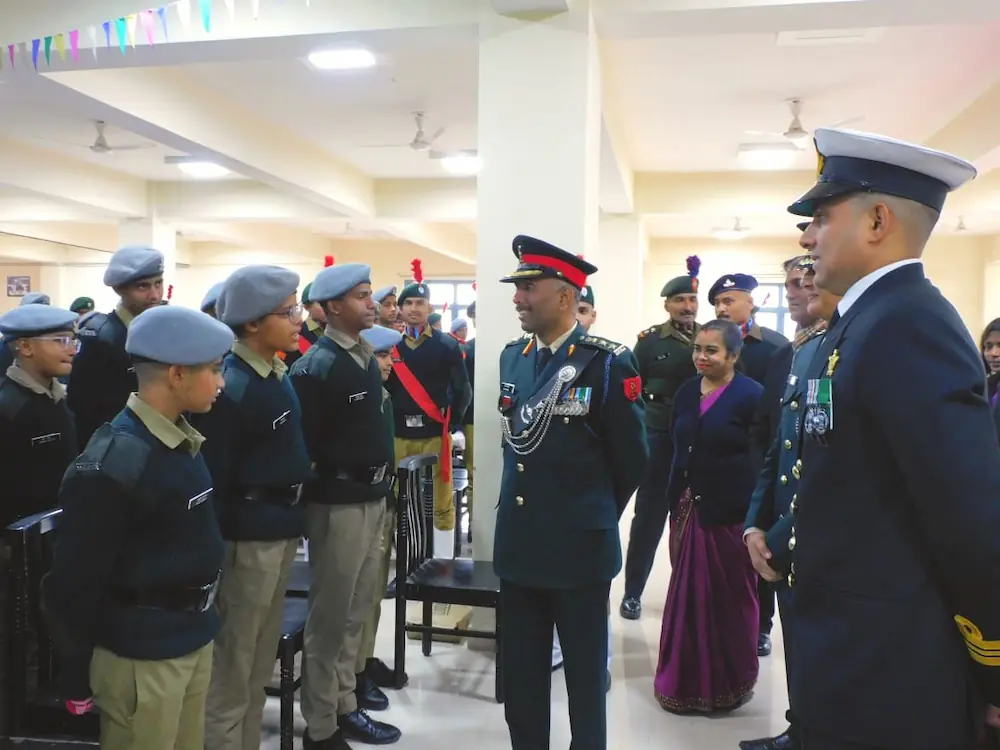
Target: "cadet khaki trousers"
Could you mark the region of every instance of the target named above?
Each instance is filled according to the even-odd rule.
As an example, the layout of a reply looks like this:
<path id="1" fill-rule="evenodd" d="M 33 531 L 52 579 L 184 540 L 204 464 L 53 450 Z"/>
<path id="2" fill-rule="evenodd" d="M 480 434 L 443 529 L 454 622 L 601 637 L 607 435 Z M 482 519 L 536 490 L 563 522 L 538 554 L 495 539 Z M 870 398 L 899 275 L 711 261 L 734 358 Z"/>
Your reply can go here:
<path id="1" fill-rule="evenodd" d="M 301 697 L 301 706 L 311 739 L 321 742 L 337 732 L 337 717 L 357 711 L 356 688 L 356 667 L 364 622 L 370 618 L 381 556 L 380 544 L 387 505 L 384 499 L 376 502 L 345 505 L 325 505 L 313 503 L 307 505 L 307 530 L 309 541 L 309 560 L 312 577 L 309 595 L 309 611 L 304 636 Z"/>
<path id="2" fill-rule="evenodd" d="M 95 649 L 90 666 L 90 679 L 94 700 L 100 711 L 100 746 L 102 750 L 204 750 L 205 703 L 211 677 L 213 647 L 211 643 L 188 655 L 173 659 L 153 661 L 127 659 L 101 648 Z"/>
<path id="3" fill-rule="evenodd" d="M 379 565 L 373 593 L 371 614 L 364 624 L 362 632 L 361 644 L 355 668 L 355 673 L 359 674 L 364 671 L 368 659 L 373 658 L 376 638 L 381 612 L 383 594 L 388 583 L 391 563 L 392 542 L 396 529 L 396 509 L 388 505 L 395 502 L 395 497 L 389 497 L 387 501 L 387 506 L 379 543 Z"/>
<path id="4" fill-rule="evenodd" d="M 274 541 L 250 541 L 228 542 L 217 602 L 222 625 L 215 642 L 211 685 L 207 699 L 205 741 L 207 750 L 259 750 L 261 743 L 261 725 L 266 698 L 265 690 L 274 672 L 278 642 L 280 638 L 286 590 L 299 539 Z"/>
<path id="5" fill-rule="evenodd" d="M 452 480 L 445 482 L 441 476 L 442 461 L 446 461 L 450 464 L 452 460 L 451 456 L 441 456 L 442 439 L 440 436 L 422 439 L 395 438 L 395 449 L 397 464 L 405 458 L 426 454 L 431 454 L 439 456 L 439 461 L 434 467 L 433 473 L 434 483 L 434 527 L 441 531 L 453 531 L 455 524 L 455 512 Z"/>

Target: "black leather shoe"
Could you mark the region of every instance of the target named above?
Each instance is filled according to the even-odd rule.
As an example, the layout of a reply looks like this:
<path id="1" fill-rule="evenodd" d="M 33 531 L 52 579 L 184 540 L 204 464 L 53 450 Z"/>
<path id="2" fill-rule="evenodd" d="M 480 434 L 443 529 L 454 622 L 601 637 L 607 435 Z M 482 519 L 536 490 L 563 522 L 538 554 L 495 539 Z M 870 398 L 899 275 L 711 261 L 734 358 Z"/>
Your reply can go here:
<path id="1" fill-rule="evenodd" d="M 772 651 L 772 643 L 770 635 L 765 633 L 760 633 L 758 640 L 758 657 L 766 657 L 770 655 Z"/>
<path id="2" fill-rule="evenodd" d="M 624 618 L 630 620 L 639 620 L 642 614 L 642 607 L 641 602 L 638 598 L 632 597 L 627 597 L 623 599 L 620 608 L 620 615 Z"/>
<path id="3" fill-rule="evenodd" d="M 744 741 L 739 742 L 740 750 L 797 750 L 800 746 L 787 731 L 773 738 L 766 738 Z"/>
<path id="4" fill-rule="evenodd" d="M 343 734 L 346 739 L 359 741 L 366 744 L 379 745 L 386 745 L 395 743 L 400 739 L 401 733 L 399 729 L 389 724 L 371 719 L 362 708 L 349 714 L 338 716 L 337 722 L 340 730 L 339 734 Z"/>
<path id="5" fill-rule="evenodd" d="M 303 750 L 352 750 L 341 732 L 337 732 L 329 738 L 319 741 L 312 740 L 307 729 L 303 736 Z"/>
<path id="6" fill-rule="evenodd" d="M 355 692 L 359 708 L 372 711 L 380 711 L 387 710 L 389 706 L 389 699 L 385 694 L 371 679 L 364 671 L 356 676 L 356 685 Z"/>
<path id="7" fill-rule="evenodd" d="M 366 663 L 365 672 L 374 684 L 380 688 L 396 689 L 394 670 L 389 667 L 385 662 L 377 658 L 369 658 Z M 403 676 L 403 687 L 408 683 L 408 676 L 404 671 Z"/>
<path id="8" fill-rule="evenodd" d="M 387 586 L 382 599 L 395 599 L 397 591 L 396 588 L 396 582 L 394 578 Z"/>

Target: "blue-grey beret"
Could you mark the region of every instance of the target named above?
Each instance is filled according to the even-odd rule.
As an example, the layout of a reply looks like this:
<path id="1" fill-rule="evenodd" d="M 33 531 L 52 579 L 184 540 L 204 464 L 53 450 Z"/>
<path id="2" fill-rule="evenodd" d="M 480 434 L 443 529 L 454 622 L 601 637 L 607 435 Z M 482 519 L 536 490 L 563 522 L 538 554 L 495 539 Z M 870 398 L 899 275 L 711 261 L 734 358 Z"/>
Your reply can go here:
<path id="1" fill-rule="evenodd" d="M 373 299 L 376 303 L 380 303 L 387 297 L 397 295 L 397 286 L 389 286 L 378 289 L 373 295 Z"/>
<path id="2" fill-rule="evenodd" d="M 201 302 L 200 307 L 200 311 L 205 312 L 211 308 L 215 307 L 218 301 L 219 295 L 225 282 L 217 282 L 211 286 Z"/>
<path id="3" fill-rule="evenodd" d="M 714 305 L 717 296 L 722 293 L 730 291 L 739 291 L 751 293 L 757 288 L 758 282 L 755 277 L 747 274 L 737 273 L 735 274 L 728 274 L 721 277 L 713 284 L 708 293 L 708 298 L 709 304 Z"/>
<path id="4" fill-rule="evenodd" d="M 457 318 L 452 321 L 450 328 L 450 333 L 455 333 L 463 327 L 468 328 L 468 321 L 464 318 Z"/>
<path id="5" fill-rule="evenodd" d="M 35 304 L 46 305 L 50 305 L 51 303 L 50 297 L 46 294 L 39 292 L 28 292 L 21 300 L 19 304 L 22 306 Z"/>
<path id="6" fill-rule="evenodd" d="M 376 352 L 384 352 L 399 344 L 402 339 L 402 334 L 394 329 L 376 325 L 371 328 L 363 330 L 361 334 L 365 341 L 371 345 Z"/>
<path id="7" fill-rule="evenodd" d="M 158 306 L 144 312 L 133 321 L 129 328 L 126 341 L 126 351 L 133 357 L 169 365 L 193 366 L 206 364 L 222 358 L 232 348 L 234 336 L 230 328 L 221 322 L 202 312 L 178 306 Z"/>
<path id="8" fill-rule="evenodd" d="M 150 247 L 138 246 L 128 246 L 120 249 L 113 255 L 103 276 L 103 281 L 106 286 L 114 288 L 164 274 L 164 255 L 159 251 Z"/>
<path id="9" fill-rule="evenodd" d="M 356 263 L 348 263 L 324 268 L 313 281 L 310 292 L 310 302 L 322 302 L 339 298 L 358 285 L 364 283 L 370 283 L 371 272 L 370 266 Z"/>
<path id="10" fill-rule="evenodd" d="M 12 309 L 0 317 L 0 333 L 3 337 L 4 341 L 9 342 L 17 339 L 36 336 L 47 333 L 61 331 L 74 331 L 78 314 L 71 311 L 43 304 L 30 304 Z"/>
<path id="11" fill-rule="evenodd" d="M 266 265 L 251 265 L 236 269 L 224 283 L 216 304 L 217 318 L 228 325 L 235 326 L 259 320 L 275 310 L 289 297 L 296 294 L 299 282 L 299 274 L 281 267 Z"/>

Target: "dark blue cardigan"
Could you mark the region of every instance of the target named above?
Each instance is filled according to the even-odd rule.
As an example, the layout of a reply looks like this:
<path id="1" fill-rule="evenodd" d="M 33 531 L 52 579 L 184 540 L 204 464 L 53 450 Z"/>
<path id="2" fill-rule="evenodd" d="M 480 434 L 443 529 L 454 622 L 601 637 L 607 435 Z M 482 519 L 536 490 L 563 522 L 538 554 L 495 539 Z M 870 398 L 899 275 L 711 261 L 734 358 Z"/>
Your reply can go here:
<path id="1" fill-rule="evenodd" d="M 677 392 L 674 400 L 673 433 L 675 449 L 667 495 L 671 512 L 675 512 L 685 488 L 690 486 L 701 526 L 738 525 L 743 523 L 755 485 L 756 475 L 751 443 L 751 429 L 763 389 L 761 385 L 738 371 L 729 386 L 703 417 L 699 417 L 701 375 L 686 381 Z"/>

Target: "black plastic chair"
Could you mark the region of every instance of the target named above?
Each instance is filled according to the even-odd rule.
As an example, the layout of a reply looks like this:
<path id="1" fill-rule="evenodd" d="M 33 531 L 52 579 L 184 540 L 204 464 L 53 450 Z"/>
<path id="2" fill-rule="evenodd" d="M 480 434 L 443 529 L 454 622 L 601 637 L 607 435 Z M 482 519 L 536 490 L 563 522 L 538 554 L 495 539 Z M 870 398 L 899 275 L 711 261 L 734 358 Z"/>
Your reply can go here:
<path id="1" fill-rule="evenodd" d="M 294 712 L 295 694 L 301 686 L 301 675 L 295 676 L 295 656 L 304 649 L 304 630 L 308 614 L 308 599 L 288 592 L 285 598 L 281 637 L 278 644 L 277 657 L 279 664 L 279 684 L 277 688 L 270 686 L 265 689 L 267 696 L 278 697 L 280 702 L 280 750 L 293 750 L 294 740 Z"/>
<path id="2" fill-rule="evenodd" d="M 57 668 L 54 649 L 40 610 L 42 577 L 50 570 L 61 508 L 21 519 L 3 530 L 2 539 L 9 552 L 10 559 L 5 580 L 7 605 L 4 625 L 6 632 L 6 694 L 3 698 L 6 709 L 6 725 L 2 734 L 9 738 L 26 741 L 20 747 L 46 747 L 50 741 L 78 741 L 84 746 L 96 745 L 99 734 L 99 718 L 96 712 L 81 716 L 72 716 L 59 699 L 55 679 Z"/>
<path id="3" fill-rule="evenodd" d="M 492 562 L 463 559 L 437 559 L 433 557 L 433 469 L 438 459 L 435 455 L 423 455 L 404 459 L 399 466 L 399 490 L 397 502 L 396 580 L 404 584 L 396 586 L 396 610 L 394 671 L 397 689 L 403 687 L 405 671 L 406 634 L 413 631 L 421 634 L 423 655 L 431 655 L 432 636 L 439 635 L 492 639 L 497 645 L 495 696 L 498 703 L 504 701 L 501 645 L 502 615 L 499 591 L 500 582 L 493 569 Z M 434 627 L 432 617 L 434 603 L 495 609 L 496 615 L 496 629 L 492 631 Z M 407 624 L 406 619 L 407 601 L 419 601 L 423 603 L 422 624 Z"/>

